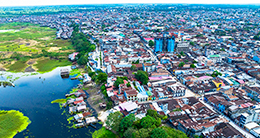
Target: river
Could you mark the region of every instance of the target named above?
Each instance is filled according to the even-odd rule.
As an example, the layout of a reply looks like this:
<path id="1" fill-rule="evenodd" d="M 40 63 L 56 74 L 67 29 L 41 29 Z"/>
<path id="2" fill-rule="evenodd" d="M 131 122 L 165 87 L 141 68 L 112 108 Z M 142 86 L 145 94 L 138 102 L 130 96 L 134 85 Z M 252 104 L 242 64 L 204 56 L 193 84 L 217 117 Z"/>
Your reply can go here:
<path id="1" fill-rule="evenodd" d="M 96 130 L 91 127 L 77 129 L 70 128 L 66 127 L 72 125 L 68 123 L 66 114 L 68 114 L 68 107 L 65 109 L 67 113 L 62 115 L 64 108 L 61 110 L 58 104 L 51 104 L 51 100 L 52 101 L 56 99 L 65 98 L 65 94 L 68 92 L 80 82 L 76 80 L 64 79 L 61 78 L 59 72 L 61 68 L 60 67 L 48 73 L 22 77 L 14 82 L 15 87 L 6 87 L 0 86 L 0 110 L 18 110 L 22 112 L 25 116 L 28 116 L 31 121 L 31 123 L 26 130 L 16 135 L 15 138 L 24 138 L 24 136 L 39 138 L 67 138 L 71 137 L 84 138 L 91 138 L 91 134 Z M 96 124 L 98 130 L 101 126 L 100 124 Z"/>

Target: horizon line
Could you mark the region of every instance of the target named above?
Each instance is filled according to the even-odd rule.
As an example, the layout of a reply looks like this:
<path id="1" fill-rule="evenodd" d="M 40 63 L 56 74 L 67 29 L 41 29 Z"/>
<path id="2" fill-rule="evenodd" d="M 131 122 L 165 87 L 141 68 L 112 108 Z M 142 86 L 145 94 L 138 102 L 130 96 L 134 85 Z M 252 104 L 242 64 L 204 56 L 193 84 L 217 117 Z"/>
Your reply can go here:
<path id="1" fill-rule="evenodd" d="M 241 4 L 233 3 L 90 3 L 88 4 L 60 4 L 48 5 L 50 4 L 42 5 L 24 5 L 2 6 L 0 4 L 0 7 L 25 7 L 42 6 L 73 6 L 94 5 L 122 5 L 139 4 L 147 4 L 145 5 L 157 4 L 174 5 L 180 5 L 178 4 L 185 5 L 242 5 L 246 6 L 248 5 L 252 6 L 252 5 L 256 6 L 260 6 L 260 3 L 239 3 Z"/>

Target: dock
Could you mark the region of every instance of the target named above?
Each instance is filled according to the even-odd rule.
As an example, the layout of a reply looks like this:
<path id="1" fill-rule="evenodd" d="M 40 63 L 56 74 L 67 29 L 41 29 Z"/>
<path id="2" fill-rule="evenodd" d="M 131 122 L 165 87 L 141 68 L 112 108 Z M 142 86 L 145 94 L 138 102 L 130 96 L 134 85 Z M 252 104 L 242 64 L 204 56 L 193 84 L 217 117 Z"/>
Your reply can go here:
<path id="1" fill-rule="evenodd" d="M 60 72 L 61 77 L 65 78 L 68 77 L 69 77 L 69 69 L 61 69 Z"/>
<path id="2" fill-rule="evenodd" d="M 98 122 L 98 120 L 94 117 L 87 117 L 89 118 L 85 118 L 86 122 L 86 124 L 90 124 Z"/>

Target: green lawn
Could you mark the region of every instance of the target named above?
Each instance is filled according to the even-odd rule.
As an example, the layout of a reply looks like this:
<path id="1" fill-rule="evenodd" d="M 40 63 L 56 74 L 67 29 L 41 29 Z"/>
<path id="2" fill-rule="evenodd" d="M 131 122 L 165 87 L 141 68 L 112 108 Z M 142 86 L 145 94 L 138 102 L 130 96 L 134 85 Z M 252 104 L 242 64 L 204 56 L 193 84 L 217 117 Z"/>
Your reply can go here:
<path id="1" fill-rule="evenodd" d="M 30 123 L 30 121 L 28 117 L 24 116 L 21 112 L 13 110 L 7 111 L 0 110 L 0 137 L 3 138 L 13 138 L 17 133 L 22 131 L 25 130 Z"/>
<path id="2" fill-rule="evenodd" d="M 16 61 L 16 62 L 8 67 L 9 71 L 16 72 L 22 72 L 28 65 L 27 66 L 26 62 L 22 61 Z"/>
<path id="3" fill-rule="evenodd" d="M 117 136 L 112 132 L 108 130 L 104 127 L 100 128 L 102 129 L 97 130 L 92 134 L 92 138 L 118 138 L 118 136 Z"/>
<path id="4" fill-rule="evenodd" d="M 72 65 L 71 64 L 71 62 L 67 60 L 63 60 L 59 61 L 60 60 L 47 59 L 42 60 L 36 61 L 39 62 L 35 65 L 38 69 L 39 70 L 37 71 L 42 73 L 50 71 L 57 67 L 62 66 Z"/>

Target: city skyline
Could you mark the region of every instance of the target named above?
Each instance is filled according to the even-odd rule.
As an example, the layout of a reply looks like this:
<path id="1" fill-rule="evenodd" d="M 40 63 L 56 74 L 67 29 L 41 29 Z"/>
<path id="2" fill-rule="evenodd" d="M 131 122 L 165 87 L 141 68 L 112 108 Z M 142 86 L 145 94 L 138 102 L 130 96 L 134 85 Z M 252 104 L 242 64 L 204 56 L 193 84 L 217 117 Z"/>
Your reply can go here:
<path id="1" fill-rule="evenodd" d="M 56 1 L 48 0 L 43 1 L 35 0 L 22 0 L 24 1 L 16 0 L 12 0 L 6 1 L 0 0 L 0 6 L 31 6 L 50 5 L 69 5 L 88 4 L 136 4 L 140 3 L 149 4 L 164 4 L 162 3 L 169 4 L 260 4 L 260 3 L 254 0 L 242 1 L 232 0 L 228 1 L 222 0 L 217 1 L 209 0 L 199 0 L 195 1 L 189 0 L 184 0 L 180 2 L 181 1 L 173 0 L 165 0 L 161 1 L 155 0 L 144 0 L 141 2 L 137 0 L 130 0 L 132 1 L 127 0 L 122 2 L 123 1 L 115 0 L 108 0 L 110 1 L 98 0 L 94 1 L 74 0 L 75 1 L 65 0 L 61 1 L 61 0 Z"/>

